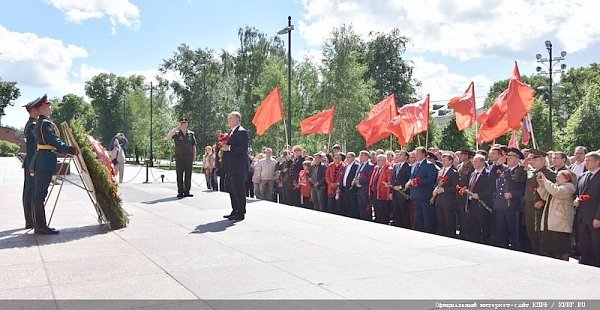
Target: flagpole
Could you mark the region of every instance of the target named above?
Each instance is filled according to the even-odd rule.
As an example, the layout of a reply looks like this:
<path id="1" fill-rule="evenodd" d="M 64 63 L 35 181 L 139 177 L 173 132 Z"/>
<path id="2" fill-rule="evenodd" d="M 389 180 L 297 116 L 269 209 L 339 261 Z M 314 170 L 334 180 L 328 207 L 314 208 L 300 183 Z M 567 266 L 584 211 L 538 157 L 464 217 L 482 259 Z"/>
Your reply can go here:
<path id="1" fill-rule="evenodd" d="M 426 135 L 425 148 L 428 149 L 428 144 L 429 132 L 429 128 L 426 132 Z"/>
<path id="2" fill-rule="evenodd" d="M 332 133 L 330 132 L 328 137 L 327 150 L 330 150 L 331 141 L 332 135 Z"/>
<path id="3" fill-rule="evenodd" d="M 478 129 L 478 125 L 476 121 L 475 124 L 475 136 L 474 134 L 475 140 L 474 138 L 476 148 L 475 149 L 476 152 L 479 148 L 479 146 L 477 137 Z"/>
<path id="4" fill-rule="evenodd" d="M 290 144 L 289 143 L 287 131 L 287 127 L 285 117 L 283 118 L 284 130 L 284 131 L 286 139 L 286 146 Z"/>
<path id="5" fill-rule="evenodd" d="M 390 150 L 393 150 L 393 137 L 394 136 L 390 135 Z"/>
<path id="6" fill-rule="evenodd" d="M 533 127 L 531 122 L 529 112 L 526 117 L 529 124 L 529 127 L 532 141 L 534 149 L 536 149 L 538 148 L 534 134 L 534 132 Z"/>

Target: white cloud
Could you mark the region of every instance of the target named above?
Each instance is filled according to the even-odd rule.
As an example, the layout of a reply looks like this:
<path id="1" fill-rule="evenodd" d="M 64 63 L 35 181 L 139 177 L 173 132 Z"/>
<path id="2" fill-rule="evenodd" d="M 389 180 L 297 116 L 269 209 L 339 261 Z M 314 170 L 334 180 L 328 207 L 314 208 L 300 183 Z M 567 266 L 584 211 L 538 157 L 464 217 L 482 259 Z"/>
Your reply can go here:
<path id="1" fill-rule="evenodd" d="M 358 34 L 366 35 L 371 31 L 388 31 L 396 26 L 404 34 L 410 38 L 416 52 L 437 52 L 464 60 L 476 57 L 511 54 L 528 50 L 534 46 L 538 47 L 547 38 L 554 38 L 571 53 L 581 50 L 600 40 L 600 19 L 596 16 L 600 9 L 600 2 L 581 0 L 575 1 L 549 0 L 515 0 L 509 1 L 491 0 L 424 0 L 418 1 L 395 0 L 302 0 L 305 9 L 303 17 L 299 22 L 299 33 L 311 46 L 320 46 L 333 28 L 343 23 L 351 23 Z"/>
<path id="2" fill-rule="evenodd" d="M 92 67 L 84 63 L 82 63 L 79 70 L 79 73 L 75 75 L 84 81 L 87 81 L 91 79 L 95 76 L 101 73 L 108 73 L 109 71 L 104 69 Z"/>
<path id="3" fill-rule="evenodd" d="M 307 50 L 300 50 L 298 53 L 298 57 L 297 61 L 304 61 L 306 60 L 310 62 L 314 65 L 318 67 L 322 66 L 323 57 L 323 53 L 321 50 L 317 49 L 309 49 Z"/>
<path id="4" fill-rule="evenodd" d="M 69 79 L 72 69 L 73 62 L 78 59 L 87 57 L 88 53 L 85 48 L 70 44 L 66 44 L 60 40 L 46 37 L 40 37 L 32 33 L 26 33 L 12 32 L 0 25 L 0 46 L 2 46 L 2 53 L 0 57 L 0 76 L 7 80 L 15 81 L 19 84 L 37 88 L 56 89 L 68 91 L 77 90 L 81 85 L 72 83 Z"/>
<path id="5" fill-rule="evenodd" d="M 128 0 L 88 0 L 84 1 L 80 0 L 45 0 L 50 4 L 65 14 L 67 20 L 76 23 L 80 23 L 89 19 L 100 19 L 107 16 L 111 24 L 111 31 L 115 35 L 117 24 L 123 25 L 130 28 L 137 29 L 140 24 L 139 8 Z"/>
<path id="6" fill-rule="evenodd" d="M 424 97 L 427 93 L 431 94 L 430 100 L 438 104 L 445 104 L 453 97 L 462 95 L 472 80 L 474 83 L 477 106 L 482 106 L 491 86 L 494 82 L 490 79 L 482 75 L 466 76 L 450 72 L 446 65 L 429 62 L 422 57 L 416 57 L 412 59 L 414 66 L 414 78 L 418 80 L 422 83 L 418 90 L 420 97 Z"/>

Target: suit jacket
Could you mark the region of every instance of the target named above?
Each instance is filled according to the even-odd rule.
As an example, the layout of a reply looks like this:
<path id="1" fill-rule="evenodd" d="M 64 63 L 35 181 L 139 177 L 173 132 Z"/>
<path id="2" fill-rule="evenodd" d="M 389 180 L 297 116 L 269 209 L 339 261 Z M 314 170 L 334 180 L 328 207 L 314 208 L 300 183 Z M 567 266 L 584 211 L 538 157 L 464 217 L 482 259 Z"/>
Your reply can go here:
<path id="1" fill-rule="evenodd" d="M 360 163 L 359 166 L 359 170 L 357 170 L 358 174 L 358 181 L 360 185 L 358 192 L 362 195 L 367 196 L 369 191 L 369 187 L 371 176 L 375 166 L 371 163 L 372 162 L 367 161 L 361 171 L 360 168 Z"/>
<path id="2" fill-rule="evenodd" d="M 433 190 L 436 184 L 438 175 L 438 170 L 435 165 L 425 160 L 420 163 L 415 163 L 416 166 L 411 176 L 411 179 L 418 178 L 420 181 L 420 185 L 412 187 L 411 186 L 410 195 L 413 200 L 425 201 L 429 201 L 432 195 Z"/>
<path id="3" fill-rule="evenodd" d="M 222 166 L 226 175 L 233 174 L 247 174 L 249 170 L 248 155 L 248 150 L 249 140 L 247 131 L 240 125 L 232 132 L 226 144 L 230 145 L 230 151 L 224 152 Z"/>
<path id="4" fill-rule="evenodd" d="M 326 170 L 327 168 L 325 164 L 321 164 L 319 165 L 312 165 L 310 169 L 310 177 L 313 181 L 312 186 L 314 186 L 318 187 L 316 188 L 321 190 L 326 189 L 326 185 L 325 178 Z"/>
<path id="5" fill-rule="evenodd" d="M 459 164 L 458 171 L 457 171 L 459 175 L 459 180 L 458 185 L 461 187 L 469 186 L 468 185 L 471 175 L 474 170 L 474 168 L 471 161 L 468 161 L 468 162 Z"/>
<path id="6" fill-rule="evenodd" d="M 341 183 L 341 179 L 343 175 L 344 163 L 340 163 L 341 167 L 339 166 L 336 167 L 333 162 L 328 165 L 326 172 L 326 175 L 325 179 L 327 184 L 327 191 L 328 197 L 335 197 L 336 193 L 340 186 L 333 186 L 334 183 Z"/>
<path id="7" fill-rule="evenodd" d="M 589 195 L 590 199 L 586 201 L 580 201 L 577 213 L 578 213 L 578 220 L 580 224 L 586 225 L 590 225 L 594 219 L 600 219 L 600 171 L 597 172 L 592 176 L 588 178 L 591 173 L 588 171 L 580 176 L 577 183 L 577 190 L 576 195 Z"/>
<path id="8" fill-rule="evenodd" d="M 349 191 L 352 185 L 352 182 L 354 179 L 359 166 L 360 165 L 355 162 L 346 165 L 343 170 L 341 176 L 340 184 L 340 188 L 342 192 Z M 346 178 L 346 185 L 344 188 L 344 178 L 345 174 L 349 169 L 349 172 Z M 357 187 L 355 186 L 351 188 L 353 192 L 357 192 Z"/>
<path id="9" fill-rule="evenodd" d="M 457 171 L 451 166 L 446 173 L 445 176 L 448 180 L 441 186 L 444 190 L 444 192 L 436 196 L 435 205 L 440 206 L 449 207 L 454 205 L 456 201 L 456 196 L 457 194 L 456 187 L 458 183 L 459 176 Z M 439 177 L 442 177 L 441 173 L 443 172 L 445 168 L 442 168 L 439 172 Z"/>
<path id="10" fill-rule="evenodd" d="M 484 201 L 488 206 L 492 206 L 494 190 L 495 190 L 494 185 L 494 179 L 490 177 L 488 171 L 484 168 L 481 174 L 480 174 L 475 182 L 472 192 L 478 194 L 480 199 Z M 473 199 L 469 199 L 469 206 L 480 205 L 477 201 Z M 475 176 L 476 171 L 474 171 L 471 176 L 471 178 Z"/>
<path id="11" fill-rule="evenodd" d="M 386 187 L 386 184 L 389 185 L 391 181 L 391 179 L 393 168 L 387 164 L 382 167 L 375 167 L 371 176 L 369 184 L 369 194 L 371 199 L 380 200 L 384 200 L 388 201 L 391 200 L 389 196 L 390 192 L 389 187 Z M 373 189 L 374 185 L 376 194 L 374 197 L 372 189 Z M 379 172 L 379 176 L 377 180 L 375 178 Z"/>
<path id="12" fill-rule="evenodd" d="M 289 177 L 292 181 L 291 186 L 292 189 L 296 189 L 296 187 L 300 172 L 301 171 L 303 170 L 303 165 L 304 159 L 303 157 L 300 157 L 292 159 L 292 163 L 289 172 L 290 173 Z"/>
<path id="13" fill-rule="evenodd" d="M 391 183 L 392 186 L 400 186 L 404 188 L 406 184 L 410 179 L 411 173 L 411 168 L 410 163 L 406 162 L 402 164 L 398 164 L 394 165 Z"/>

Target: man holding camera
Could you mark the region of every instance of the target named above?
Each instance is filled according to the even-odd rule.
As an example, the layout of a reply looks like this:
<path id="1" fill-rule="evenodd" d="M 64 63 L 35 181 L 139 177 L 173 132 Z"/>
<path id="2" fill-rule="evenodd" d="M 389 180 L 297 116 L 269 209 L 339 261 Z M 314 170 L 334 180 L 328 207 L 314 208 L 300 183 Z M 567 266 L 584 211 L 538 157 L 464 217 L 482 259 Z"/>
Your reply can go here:
<path id="1" fill-rule="evenodd" d="M 171 130 L 167 135 L 167 139 L 173 139 L 175 146 L 175 154 L 177 181 L 178 193 L 177 198 L 189 197 L 193 197 L 193 194 L 190 194 L 191 182 L 191 178 L 193 163 L 196 157 L 196 140 L 194 132 L 188 130 L 188 119 L 183 117 L 179 121 L 179 125 Z"/>

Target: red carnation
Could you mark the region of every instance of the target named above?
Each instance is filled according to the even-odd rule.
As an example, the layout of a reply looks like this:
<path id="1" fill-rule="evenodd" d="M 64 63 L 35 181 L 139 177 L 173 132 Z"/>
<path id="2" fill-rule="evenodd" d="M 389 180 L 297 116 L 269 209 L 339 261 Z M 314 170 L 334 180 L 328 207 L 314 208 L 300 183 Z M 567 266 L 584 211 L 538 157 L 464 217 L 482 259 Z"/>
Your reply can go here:
<path id="1" fill-rule="evenodd" d="M 218 142 L 221 143 L 227 143 L 229 138 L 229 135 L 226 133 L 220 133 L 218 137 Z"/>
<path id="2" fill-rule="evenodd" d="M 462 187 L 458 189 L 458 193 L 460 196 L 464 196 L 465 195 L 466 187 Z"/>
<path id="3" fill-rule="evenodd" d="M 418 178 L 413 178 L 411 181 L 412 186 L 416 186 L 415 187 L 420 185 L 421 181 L 420 178 L 416 177 Z"/>
<path id="4" fill-rule="evenodd" d="M 535 194 L 536 192 L 537 194 L 537 188 L 535 187 L 531 187 L 530 190 L 530 192 Z"/>
<path id="5" fill-rule="evenodd" d="M 591 196 L 587 194 L 581 194 L 583 195 L 579 195 L 579 200 L 583 202 L 588 201 L 591 199 Z"/>

